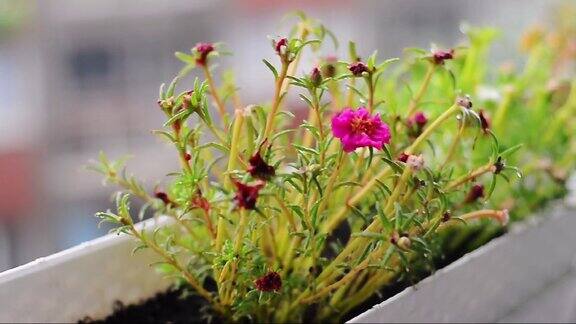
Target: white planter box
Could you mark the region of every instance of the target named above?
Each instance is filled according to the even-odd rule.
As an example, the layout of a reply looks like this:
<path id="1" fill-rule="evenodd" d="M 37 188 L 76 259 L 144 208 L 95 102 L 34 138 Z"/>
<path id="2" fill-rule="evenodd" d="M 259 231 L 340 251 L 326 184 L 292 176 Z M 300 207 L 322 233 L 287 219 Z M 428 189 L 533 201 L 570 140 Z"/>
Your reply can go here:
<path id="1" fill-rule="evenodd" d="M 421 282 L 355 318 L 350 322 L 475 322 L 514 321 L 576 321 L 576 275 L 571 273 L 576 252 L 576 210 L 558 205 L 543 215 L 513 227 L 508 234 L 467 255 Z M 119 300 L 126 304 L 137 302 L 167 288 L 169 283 L 146 266 L 157 259 L 146 249 L 131 257 L 130 253 L 135 244 L 129 236 L 108 235 L 0 274 L 0 322 L 72 322 L 87 316 L 98 319 L 111 313 L 114 300 Z M 154 226 L 154 220 L 145 221 L 145 226 Z"/>

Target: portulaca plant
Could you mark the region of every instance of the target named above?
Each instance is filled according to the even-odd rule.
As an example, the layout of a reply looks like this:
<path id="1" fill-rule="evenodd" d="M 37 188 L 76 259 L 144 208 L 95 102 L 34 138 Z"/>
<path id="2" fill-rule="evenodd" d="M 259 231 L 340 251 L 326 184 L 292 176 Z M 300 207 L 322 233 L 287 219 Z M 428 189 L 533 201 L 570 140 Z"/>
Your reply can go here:
<path id="1" fill-rule="evenodd" d="M 339 59 L 323 54 L 332 50 L 330 32 L 316 21 L 300 14 L 298 23 L 288 36 L 274 38 L 271 49 L 277 57 L 276 62 L 262 61 L 272 73 L 269 103 L 244 105 L 229 73 L 218 87 L 213 65 L 222 51 L 221 44 L 199 43 L 188 53 L 175 53 L 186 66 L 168 87 L 161 86 L 158 100 L 159 112 L 166 117 L 162 128 L 153 132 L 174 146 L 181 166 L 167 177 L 164 188 L 152 191 L 126 172 L 121 161 L 109 161 L 103 153 L 93 168 L 103 174 L 106 180 L 123 188 L 117 196 L 117 210 L 98 213 L 98 217 L 117 226 L 114 231 L 131 235 L 140 243 L 137 249 L 151 249 L 162 259 L 157 268 L 207 301 L 207 315 L 231 321 L 286 322 L 337 320 L 400 277 L 412 274 L 414 267 L 431 266 L 438 252 L 438 239 L 445 230 L 465 230 L 467 223 L 492 222 L 505 227 L 510 213 L 489 203 L 493 192 L 505 197 L 507 190 L 495 191 L 497 179 L 519 173 L 508 161 L 520 146 L 513 143 L 502 146 L 491 128 L 490 119 L 461 88 L 471 92 L 467 72 L 460 69 L 474 59 L 466 46 L 453 49 L 408 50 L 403 59 L 379 59 L 376 52 L 364 59 L 357 54 L 355 43 L 349 43 L 349 57 Z M 145 216 L 148 210 L 172 220 L 155 228 L 139 228 L 134 223 Z M 290 109 L 289 92 L 297 94 L 308 107 L 306 120 L 297 119 Z M 193 69 L 200 69 L 205 76 L 186 89 L 181 80 Z M 311 71 L 302 72 L 299 62 L 310 57 L 318 64 Z M 132 197 L 142 200 L 144 207 L 136 214 L 128 206 Z"/>

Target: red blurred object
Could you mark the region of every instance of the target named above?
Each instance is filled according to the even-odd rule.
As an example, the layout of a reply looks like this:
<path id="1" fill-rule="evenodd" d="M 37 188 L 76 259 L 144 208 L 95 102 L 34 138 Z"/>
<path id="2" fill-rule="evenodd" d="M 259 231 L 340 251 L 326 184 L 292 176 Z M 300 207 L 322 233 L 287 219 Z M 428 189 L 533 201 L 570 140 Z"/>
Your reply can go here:
<path id="1" fill-rule="evenodd" d="M 0 220 L 4 220 L 17 217 L 18 216 L 24 214 L 32 208 L 33 194 L 34 194 L 33 183 L 34 171 L 32 154 L 24 152 L 0 152 Z"/>

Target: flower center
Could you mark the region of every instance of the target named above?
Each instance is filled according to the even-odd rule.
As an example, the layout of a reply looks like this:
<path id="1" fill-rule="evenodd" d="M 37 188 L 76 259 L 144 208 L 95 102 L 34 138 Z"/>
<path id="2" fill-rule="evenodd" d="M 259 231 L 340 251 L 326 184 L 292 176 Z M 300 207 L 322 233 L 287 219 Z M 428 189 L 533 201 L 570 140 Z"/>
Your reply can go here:
<path id="1" fill-rule="evenodd" d="M 374 129 L 374 124 L 372 120 L 360 118 L 361 117 L 356 117 L 351 121 L 351 125 L 352 131 L 353 133 L 358 134 L 364 133 L 368 135 L 370 135 Z"/>

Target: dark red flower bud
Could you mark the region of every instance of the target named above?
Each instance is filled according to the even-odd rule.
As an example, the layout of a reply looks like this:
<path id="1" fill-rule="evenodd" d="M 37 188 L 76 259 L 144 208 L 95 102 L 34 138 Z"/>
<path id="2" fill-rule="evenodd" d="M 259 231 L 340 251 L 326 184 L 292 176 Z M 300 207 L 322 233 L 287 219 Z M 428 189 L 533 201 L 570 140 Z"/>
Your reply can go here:
<path id="1" fill-rule="evenodd" d="M 162 191 L 157 191 L 154 193 L 154 197 L 161 200 L 165 205 L 173 204 L 166 192 Z"/>
<path id="2" fill-rule="evenodd" d="M 285 54 L 287 45 L 288 45 L 288 41 L 286 38 L 282 38 L 279 40 L 274 42 L 274 47 L 277 54 L 281 56 Z"/>
<path id="3" fill-rule="evenodd" d="M 352 73 L 355 76 L 361 76 L 363 72 L 368 72 L 368 67 L 362 62 L 355 62 L 357 63 L 350 64 L 348 68 Z"/>
<path id="4" fill-rule="evenodd" d="M 187 153 L 185 153 L 184 158 L 186 161 L 190 161 L 191 159 L 191 154 Z"/>
<path id="5" fill-rule="evenodd" d="M 437 50 L 432 53 L 432 57 L 433 61 L 436 65 L 443 65 L 447 59 L 448 60 L 453 59 L 454 55 L 454 49 L 449 49 L 451 50 Z"/>
<path id="6" fill-rule="evenodd" d="M 464 203 L 472 203 L 476 201 L 480 198 L 484 197 L 484 186 L 481 184 L 476 184 L 471 187 L 471 188 L 466 197 L 464 201 Z"/>
<path id="7" fill-rule="evenodd" d="M 319 87 L 322 82 L 322 76 L 320 70 L 316 67 L 315 67 L 310 74 L 310 80 L 315 87 Z"/>
<path id="8" fill-rule="evenodd" d="M 265 275 L 255 280 L 254 283 L 257 290 L 265 292 L 278 291 L 282 288 L 282 281 L 281 277 L 277 272 L 271 271 Z"/>
<path id="9" fill-rule="evenodd" d="M 251 210 L 255 209 L 255 207 L 260 190 L 264 187 L 264 182 L 259 182 L 252 186 L 241 183 L 237 181 L 233 180 L 237 190 L 236 194 L 234 198 L 237 207 L 246 209 Z"/>
<path id="10" fill-rule="evenodd" d="M 206 65 L 207 61 L 208 54 L 215 50 L 214 45 L 211 43 L 197 43 L 195 47 L 194 48 L 198 55 L 196 59 L 197 64 L 204 66 Z"/>
<path id="11" fill-rule="evenodd" d="M 258 179 L 267 180 L 271 179 L 275 174 L 275 170 L 273 166 L 267 164 L 262 157 L 258 150 L 249 160 L 249 166 L 247 171 L 251 174 L 251 176 Z"/>
<path id="12" fill-rule="evenodd" d="M 442 222 L 448 222 L 452 217 L 451 212 L 452 211 L 449 210 L 445 211 L 442 215 Z"/>
<path id="13" fill-rule="evenodd" d="M 405 163 L 406 163 L 410 155 L 403 152 L 397 157 L 397 160 L 402 162 Z"/>
<path id="14" fill-rule="evenodd" d="M 494 163 L 493 168 L 493 172 L 494 174 L 498 174 L 502 172 L 504 170 L 505 166 L 504 162 L 503 162 L 501 157 L 498 157 L 496 162 Z"/>
<path id="15" fill-rule="evenodd" d="M 488 133 L 488 132 L 490 129 L 490 120 L 484 111 L 484 110 L 481 109 L 479 112 L 479 115 L 481 127 L 484 133 Z"/>

